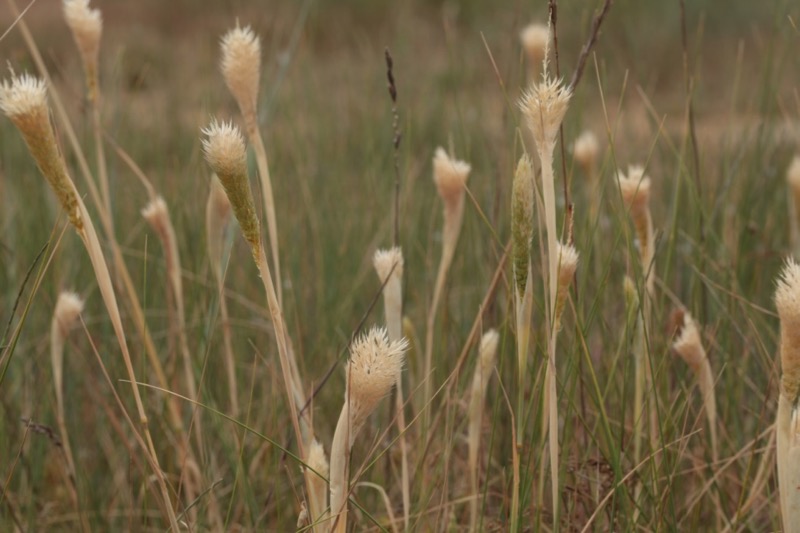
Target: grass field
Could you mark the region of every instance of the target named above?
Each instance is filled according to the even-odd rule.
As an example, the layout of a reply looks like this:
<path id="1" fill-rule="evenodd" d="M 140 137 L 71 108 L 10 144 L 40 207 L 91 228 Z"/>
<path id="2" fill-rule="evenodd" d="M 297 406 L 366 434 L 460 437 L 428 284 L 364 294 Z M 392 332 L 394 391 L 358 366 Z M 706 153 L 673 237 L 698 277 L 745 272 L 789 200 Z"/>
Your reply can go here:
<path id="1" fill-rule="evenodd" d="M 402 378 L 406 431 L 397 431 L 394 393 L 380 402 L 361 430 L 349 456 L 348 531 L 785 531 L 779 499 L 774 422 L 781 388 L 780 329 L 774 302 L 776 281 L 786 258 L 800 255 L 799 210 L 786 176 L 800 145 L 800 6 L 791 1 L 708 0 L 688 2 L 613 1 L 567 108 L 554 156 L 555 197 L 548 201 L 536 148 L 518 103 L 531 80 L 519 33 L 528 23 L 548 21 L 548 2 L 412 1 L 93 1 L 104 17 L 99 60 L 99 130 L 95 130 L 83 64 L 58 0 L 37 0 L 17 23 L 11 0 L 2 1 L 0 55 L 16 74 L 42 75 L 22 31 L 28 28 L 51 79 L 49 103 L 59 94 L 66 113 L 50 115 L 70 175 L 95 224 L 122 318 L 114 324 L 96 264 L 33 159 L 14 121 L 0 118 L 0 531 L 164 531 L 176 521 L 190 531 L 326 531 L 345 522 L 329 512 L 304 523 L 314 476 L 294 422 L 307 420 L 329 459 L 348 380 L 348 346 L 357 333 L 387 323 L 372 255 L 394 244 L 395 178 L 399 175 L 399 243 L 402 248 L 402 330 L 409 343 Z M 207 244 L 206 209 L 212 174 L 200 142 L 212 118 L 246 125 L 220 71 L 220 39 L 239 22 L 261 36 L 257 123 L 266 149 L 275 201 L 281 277 L 275 281 L 304 399 L 312 398 L 308 419 L 293 418 L 276 330 L 259 272 L 235 219 L 220 228 L 227 324 Z M 534 157 L 533 234 L 530 255 L 530 354 L 524 375 L 519 373 L 516 280 L 512 267 L 512 184 L 523 153 Z M 470 164 L 460 234 L 437 308 L 431 311 L 446 231 L 432 163 L 437 146 Z M 603 0 L 558 3 L 556 62 L 552 48 L 549 71 L 569 83 Z M 557 337 L 552 334 L 547 214 L 555 213 L 557 237 L 580 253 Z M 694 318 L 710 365 L 717 417 L 709 428 L 701 379 L 672 348 L 686 312 Z M 639 164 L 648 175 L 653 261 L 643 265 L 643 236 L 616 177 Z M 168 206 L 181 271 L 141 212 L 152 198 L 124 156 L 135 162 Z M 63 374 L 51 364 L 53 314 L 61 291 L 75 291 L 86 305 L 64 340 Z M 499 331 L 496 365 L 491 365 L 485 400 L 472 398 L 482 333 Z M 551 471 L 545 367 L 551 345 L 554 349 L 558 451 Z M 249 146 L 247 164 L 267 259 L 275 275 L 256 152 Z M 92 196 L 80 156 L 98 181 L 97 135 L 102 139 L 112 213 Z M 585 129 L 599 139 L 595 188 L 571 147 Z M 391 49 L 401 141 L 397 152 L 383 51 Z M 153 445 L 147 446 L 121 344 L 128 350 Z M 230 328 L 236 387 L 226 367 L 225 326 Z M 182 281 L 183 306 L 175 297 L 172 272 Z M 469 431 L 475 412 L 482 414 L 476 435 Z M 432 352 L 431 373 L 425 373 L 426 347 Z M 477 467 L 469 458 L 477 434 Z M 73 127 L 81 157 L 66 132 Z M 119 258 L 130 276 L 126 288 Z"/>

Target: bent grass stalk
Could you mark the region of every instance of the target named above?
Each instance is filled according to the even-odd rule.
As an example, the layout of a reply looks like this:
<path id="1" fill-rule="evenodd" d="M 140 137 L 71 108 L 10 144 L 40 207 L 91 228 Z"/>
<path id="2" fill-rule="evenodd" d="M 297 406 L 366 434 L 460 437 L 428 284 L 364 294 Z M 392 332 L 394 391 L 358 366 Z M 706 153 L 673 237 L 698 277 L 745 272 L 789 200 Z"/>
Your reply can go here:
<path id="1" fill-rule="evenodd" d="M 66 169 L 66 164 L 58 150 L 53 129 L 49 121 L 49 111 L 45 81 L 24 74 L 12 78 L 11 82 L 4 82 L 0 90 L 0 107 L 20 131 L 31 154 L 40 170 L 50 184 L 84 245 L 90 258 L 102 297 L 109 314 L 131 384 L 139 420 L 147 447 L 145 451 L 149 456 L 160 490 L 165 513 L 172 528 L 178 532 L 178 525 L 164 475 L 161 471 L 128 348 L 124 330 L 109 271 L 102 253 L 102 249 L 90 217 Z"/>

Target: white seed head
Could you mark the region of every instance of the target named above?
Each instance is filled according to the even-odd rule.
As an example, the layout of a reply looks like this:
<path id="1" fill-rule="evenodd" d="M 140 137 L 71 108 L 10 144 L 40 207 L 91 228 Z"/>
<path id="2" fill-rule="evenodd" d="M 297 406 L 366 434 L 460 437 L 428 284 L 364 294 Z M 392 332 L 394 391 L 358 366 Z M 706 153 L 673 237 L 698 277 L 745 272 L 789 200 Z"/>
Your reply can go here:
<path id="1" fill-rule="evenodd" d="M 162 196 L 159 196 L 152 200 L 141 210 L 141 214 L 150 225 L 160 231 L 164 225 L 164 221 L 169 219 L 167 206 Z"/>
<path id="2" fill-rule="evenodd" d="M 53 317 L 54 326 L 57 326 L 60 334 L 62 338 L 67 336 L 68 331 L 77 320 L 79 316 L 83 311 L 84 307 L 84 302 L 79 295 L 73 292 L 64 291 L 60 293 L 55 308 Z"/>
<path id="3" fill-rule="evenodd" d="M 624 204 L 628 208 L 635 214 L 648 208 L 650 197 L 651 181 L 649 177 L 645 175 L 643 167 L 636 165 L 630 165 L 627 177 L 620 169 L 618 172 L 618 180 L 621 193 Z"/>
<path id="4" fill-rule="evenodd" d="M 32 115 L 39 115 L 48 116 L 47 90 L 45 81 L 25 73 L 19 76 L 12 77 L 11 81 L 5 80 L 0 87 L 0 108 L 7 116 L 13 120 L 19 117 L 24 117 Z"/>
<path id="5" fill-rule="evenodd" d="M 202 142 L 206 160 L 224 183 L 223 175 L 239 174 L 246 173 L 246 147 L 241 133 L 238 127 L 231 122 L 217 122 L 215 118 L 201 133 L 207 137 Z"/>
<path id="6" fill-rule="evenodd" d="M 96 68 L 99 52 L 102 29 L 102 17 L 100 11 L 89 7 L 89 0 L 64 0 L 63 7 L 65 19 L 71 30 L 87 70 L 91 68 Z"/>
<path id="7" fill-rule="evenodd" d="M 589 169 L 595 165 L 599 151 L 599 144 L 596 136 L 590 130 L 584 130 L 575 141 L 573 147 L 573 154 L 577 162 L 585 169 Z"/>
<path id="8" fill-rule="evenodd" d="M 545 60 L 550 41 L 550 30 L 547 25 L 539 23 L 532 23 L 524 28 L 520 34 L 520 39 L 528 60 L 531 65 L 539 65 Z"/>
<path id="9" fill-rule="evenodd" d="M 472 167 L 468 163 L 450 157 L 442 147 L 436 148 L 433 164 L 434 173 L 433 178 L 439 194 L 447 206 L 451 206 L 459 203 L 463 198 L 465 186 Z"/>
<path id="10" fill-rule="evenodd" d="M 573 246 L 560 243 L 558 243 L 559 265 L 558 271 L 559 287 L 563 286 L 568 287 L 571 283 L 577 268 L 579 257 L 579 253 Z"/>
<path id="11" fill-rule="evenodd" d="M 324 478 L 327 478 L 329 474 L 329 463 L 323 447 L 315 438 L 309 448 L 306 463 L 309 467 L 319 474 Z"/>
<path id="12" fill-rule="evenodd" d="M 386 328 L 375 327 L 356 339 L 350 347 L 350 358 L 347 368 L 347 394 L 349 395 L 351 419 L 354 432 L 372 412 L 380 400 L 388 394 L 400 375 L 404 362 L 404 357 L 408 347 L 407 339 L 390 342 Z"/>
<path id="13" fill-rule="evenodd" d="M 402 279 L 404 262 L 401 248 L 397 247 L 383 250 L 380 249 L 375 252 L 373 259 L 373 265 L 382 283 L 385 283 L 391 272 L 392 278 L 398 278 Z"/>
<path id="14" fill-rule="evenodd" d="M 786 262 L 778 280 L 775 296 L 775 301 L 781 325 L 781 333 L 780 348 L 782 371 L 782 381 L 783 389 L 792 403 L 796 401 L 800 387 L 800 267 L 791 257 Z"/>
<path id="15" fill-rule="evenodd" d="M 260 40 L 250 27 L 237 27 L 231 30 L 222 38 L 221 45 L 222 56 L 221 61 L 221 69 L 227 85 L 237 102 L 243 115 L 247 116 L 255 113 L 259 86 L 261 51 Z"/>
<path id="16" fill-rule="evenodd" d="M 703 347 L 699 330 L 696 323 L 689 313 L 685 312 L 683 315 L 683 323 L 679 334 L 673 343 L 672 348 L 689 366 L 693 371 L 697 372 L 707 357 L 706 351 Z"/>
<path id="17" fill-rule="evenodd" d="M 532 84 L 530 88 L 524 93 L 520 100 L 519 105 L 525 116 L 527 124 L 533 136 L 539 151 L 551 151 L 555 145 L 555 139 L 564 117 L 571 97 L 571 92 L 568 88 L 563 86 L 560 80 L 551 79 L 545 70 L 541 82 Z"/>
<path id="18" fill-rule="evenodd" d="M 787 181 L 793 189 L 797 190 L 800 189 L 800 155 L 796 155 L 793 159 L 788 168 L 786 176 L 787 177 Z"/>

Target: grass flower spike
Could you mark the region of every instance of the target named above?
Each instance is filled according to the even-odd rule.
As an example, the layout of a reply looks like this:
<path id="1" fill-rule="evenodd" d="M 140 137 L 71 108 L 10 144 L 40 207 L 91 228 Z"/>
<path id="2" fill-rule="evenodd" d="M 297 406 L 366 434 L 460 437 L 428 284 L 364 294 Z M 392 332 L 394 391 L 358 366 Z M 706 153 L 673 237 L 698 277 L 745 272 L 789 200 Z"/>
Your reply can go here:
<path id="1" fill-rule="evenodd" d="M 328 521 L 322 521 L 328 503 L 328 490 L 329 464 L 323 446 L 315 438 L 309 447 L 305 462 L 309 468 L 304 469 L 309 504 L 308 509 L 311 524 L 321 524 L 312 526 L 311 531 L 327 532 Z"/>
<path id="2" fill-rule="evenodd" d="M 471 168 L 468 163 L 452 158 L 441 147 L 436 149 L 433 161 L 433 180 L 444 205 L 444 215 L 442 239 L 442 253 L 436 278 L 432 300 L 428 313 L 427 322 L 423 378 L 425 382 L 423 400 L 425 407 L 423 413 L 423 427 L 427 426 L 430 410 L 430 402 L 433 390 L 433 380 L 431 375 L 433 344 L 433 332 L 436 314 L 450 266 L 451 266 L 462 225 L 466 184 Z"/>
<path id="3" fill-rule="evenodd" d="M 570 287 L 578 265 L 579 254 L 573 246 L 559 243 L 558 247 L 559 251 L 558 286 L 558 291 L 555 309 L 555 321 L 557 330 L 561 330 L 562 317 Z"/>
<path id="4" fill-rule="evenodd" d="M 247 175 L 246 150 L 244 141 L 239 129 L 230 122 L 220 123 L 215 120 L 201 132 L 207 137 L 203 141 L 203 147 L 207 161 L 218 177 L 225 191 L 236 218 L 239 223 L 245 238 L 251 246 L 261 247 L 260 236 L 260 228 L 255 209 L 252 193 Z"/>
<path id="5" fill-rule="evenodd" d="M 344 404 L 337 425 L 331 449 L 330 476 L 330 506 L 335 526 L 332 531 L 342 533 L 347 530 L 347 499 L 349 491 L 349 455 L 358 434 L 369 416 L 377 406 L 381 399 L 387 396 L 398 379 L 404 364 L 404 357 L 409 345 L 405 339 L 390 341 L 386 330 L 382 328 L 373 328 L 367 333 L 356 339 L 350 347 L 350 359 L 346 368 L 347 385 Z"/>
<path id="6" fill-rule="evenodd" d="M 221 63 L 221 68 L 225 81 L 241 110 L 243 116 L 248 117 L 255 115 L 258 95 L 261 63 L 261 48 L 259 39 L 250 27 L 242 28 L 238 26 L 223 36 L 221 47 L 222 54 Z"/>
<path id="7" fill-rule="evenodd" d="M 588 191 L 589 195 L 589 210 L 590 220 L 595 222 L 599 208 L 600 186 L 599 177 L 597 173 L 597 162 L 599 154 L 599 142 L 593 132 L 586 130 L 578 136 L 573 145 L 573 156 L 583 171 L 589 183 Z"/>
<path id="8" fill-rule="evenodd" d="M 776 423 L 777 443 L 777 465 L 781 507 L 784 530 L 794 532 L 800 523 L 800 412 L 798 408 L 798 394 L 800 390 L 800 267 L 795 261 L 789 259 L 781 272 L 775 296 L 775 301 L 781 325 L 780 348 L 781 370 L 781 385 Z"/>
<path id="9" fill-rule="evenodd" d="M 513 272 L 517 291 L 520 295 L 525 293 L 529 275 L 530 263 L 531 242 L 533 233 L 533 208 L 534 204 L 533 189 L 533 172 L 531 160 L 527 155 L 523 155 L 517 166 L 512 185 L 512 198 L 511 202 L 512 216 L 511 223 L 513 250 Z"/>
<path id="10" fill-rule="evenodd" d="M 72 32 L 75 41 L 80 53 L 86 76 L 90 99 L 94 99 L 98 86 L 98 61 L 102 28 L 102 17 L 100 11 L 89 7 L 89 0 L 64 0 L 63 8 L 66 21 Z"/>
<path id="11" fill-rule="evenodd" d="M 55 134 L 49 119 L 49 107 L 47 101 L 47 89 L 44 81 L 26 74 L 22 74 L 2 83 L 0 87 L 0 108 L 7 115 L 20 131 L 38 167 L 51 186 L 72 224 L 79 231 L 83 229 L 83 223 L 79 210 L 75 188 L 67 173 L 66 164 L 57 145 Z"/>
<path id="12" fill-rule="evenodd" d="M 703 401 L 709 426 L 712 460 L 715 464 L 718 460 L 717 412 L 714 390 L 714 378 L 708 356 L 703 345 L 699 329 L 695 321 L 689 313 L 684 313 L 682 326 L 672 346 L 673 350 L 683 359 L 696 375 Z"/>
<path id="13" fill-rule="evenodd" d="M 547 25 L 539 23 L 532 23 L 524 28 L 520 34 L 520 40 L 527 59 L 529 76 L 529 80 L 533 81 L 544 66 L 549 48 L 551 37 L 550 29 Z"/>

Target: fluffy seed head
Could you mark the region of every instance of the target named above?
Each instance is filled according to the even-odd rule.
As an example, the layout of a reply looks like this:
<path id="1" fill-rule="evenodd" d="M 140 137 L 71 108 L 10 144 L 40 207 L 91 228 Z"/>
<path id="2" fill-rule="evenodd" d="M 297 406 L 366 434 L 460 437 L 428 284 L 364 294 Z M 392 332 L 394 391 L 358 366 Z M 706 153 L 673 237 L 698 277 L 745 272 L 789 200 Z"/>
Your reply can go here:
<path id="1" fill-rule="evenodd" d="M 394 247 L 389 249 L 376 251 L 373 258 L 373 264 L 382 283 L 385 283 L 391 272 L 392 278 L 396 277 L 402 279 L 404 262 L 402 252 L 399 247 Z"/>
<path id="2" fill-rule="evenodd" d="M 324 478 L 327 478 L 329 473 L 329 464 L 323 446 L 315 438 L 309 448 L 306 462 L 308 466 L 318 473 Z"/>
<path id="3" fill-rule="evenodd" d="M 202 142 L 206 160 L 218 177 L 224 189 L 245 237 L 252 246 L 260 246 L 260 232 L 258 219 L 255 212 L 254 202 L 247 175 L 246 154 L 245 144 L 239 129 L 230 122 L 222 123 L 212 120 L 209 126 L 202 130 L 202 134 L 206 137 Z"/>
<path id="4" fill-rule="evenodd" d="M 584 130 L 574 142 L 573 153 L 576 160 L 581 166 L 586 171 L 595 165 L 599 151 L 599 144 L 596 136 L 590 130 Z"/>
<path id="5" fill-rule="evenodd" d="M 221 62 L 221 69 L 227 85 L 237 102 L 243 115 L 250 116 L 255 114 L 259 84 L 261 53 L 260 40 L 250 27 L 242 28 L 238 26 L 225 34 L 221 42 L 222 57 Z"/>
<path id="6" fill-rule="evenodd" d="M 434 177 L 434 181 L 440 196 L 443 200 L 446 207 L 457 205 L 463 201 L 464 191 L 471 167 L 468 163 L 450 157 L 443 148 L 440 147 L 435 150 L 435 155 L 433 159 Z"/>
<path id="7" fill-rule="evenodd" d="M 525 292 L 528 276 L 531 243 L 533 231 L 533 173 L 531 161 L 527 155 L 523 155 L 518 164 L 515 174 L 512 187 L 512 217 L 513 267 L 515 280 L 518 293 L 520 296 Z"/>
<path id="8" fill-rule="evenodd" d="M 524 28 L 520 34 L 520 39 L 530 65 L 538 65 L 543 63 L 546 58 L 551 36 L 549 26 L 539 23 L 532 23 Z"/>
<path id="9" fill-rule="evenodd" d="M 545 151 L 552 152 L 555 142 L 555 138 L 566 112 L 571 96 L 571 92 L 568 88 L 563 86 L 560 80 L 552 79 L 544 72 L 542 81 L 534 84 L 522 95 L 519 105 L 526 119 L 527 124 L 532 134 L 540 152 Z"/>
<path id="10" fill-rule="evenodd" d="M 66 21 L 71 30 L 80 53 L 91 91 L 95 89 L 100 42 L 102 31 L 102 18 L 99 10 L 89 8 L 89 0 L 64 0 L 63 8 Z"/>
<path id="11" fill-rule="evenodd" d="M 404 362 L 404 357 L 408 347 L 407 339 L 390 342 L 386 328 L 373 327 L 370 331 L 356 339 L 350 347 L 350 358 L 347 368 L 347 393 L 349 397 L 352 425 L 354 433 L 372 412 L 380 400 L 388 394 L 400 375 Z"/>
<path id="12" fill-rule="evenodd" d="M 163 230 L 164 221 L 169 218 L 167 205 L 162 197 L 158 196 L 147 204 L 142 210 L 141 214 L 148 223 L 159 231 Z"/>
<path id="13" fill-rule="evenodd" d="M 672 346 L 673 350 L 686 362 L 693 371 L 697 372 L 707 357 L 706 351 L 703 347 L 699 330 L 696 323 L 689 313 L 684 313 L 682 327 Z"/>
<path id="14" fill-rule="evenodd" d="M 558 280 L 555 315 L 558 327 L 560 328 L 561 317 L 565 308 L 567 299 L 568 292 L 578 265 L 579 254 L 573 246 L 558 243 L 558 255 L 559 259 L 558 274 Z"/>
<path id="15" fill-rule="evenodd" d="M 24 73 L 20 76 L 13 76 L 10 81 L 4 81 L 0 87 L 0 108 L 7 115 L 20 131 L 31 154 L 40 170 L 51 186 L 72 223 L 79 232 L 84 228 L 79 211 L 76 192 L 67 172 L 65 163 L 57 145 L 54 131 L 49 120 L 49 110 L 46 85 L 44 81 Z"/>
<path id="16" fill-rule="evenodd" d="M 630 165 L 627 176 L 620 170 L 618 173 L 618 180 L 623 200 L 627 208 L 629 208 L 634 216 L 638 213 L 648 208 L 650 196 L 651 182 L 650 178 L 644 174 L 643 167 L 636 165 Z"/>
<path id="17" fill-rule="evenodd" d="M 782 383 L 783 391 L 792 404 L 796 401 L 800 390 L 800 266 L 792 259 L 788 259 L 779 277 L 775 297 L 775 301 L 781 325 L 781 334 L 780 349 L 782 372 Z"/>
<path id="18" fill-rule="evenodd" d="M 65 291 L 59 294 L 54 313 L 53 320 L 54 327 L 57 327 L 62 338 L 67 336 L 68 331 L 77 320 L 79 316 L 83 311 L 84 307 L 84 302 L 77 293 Z"/>

